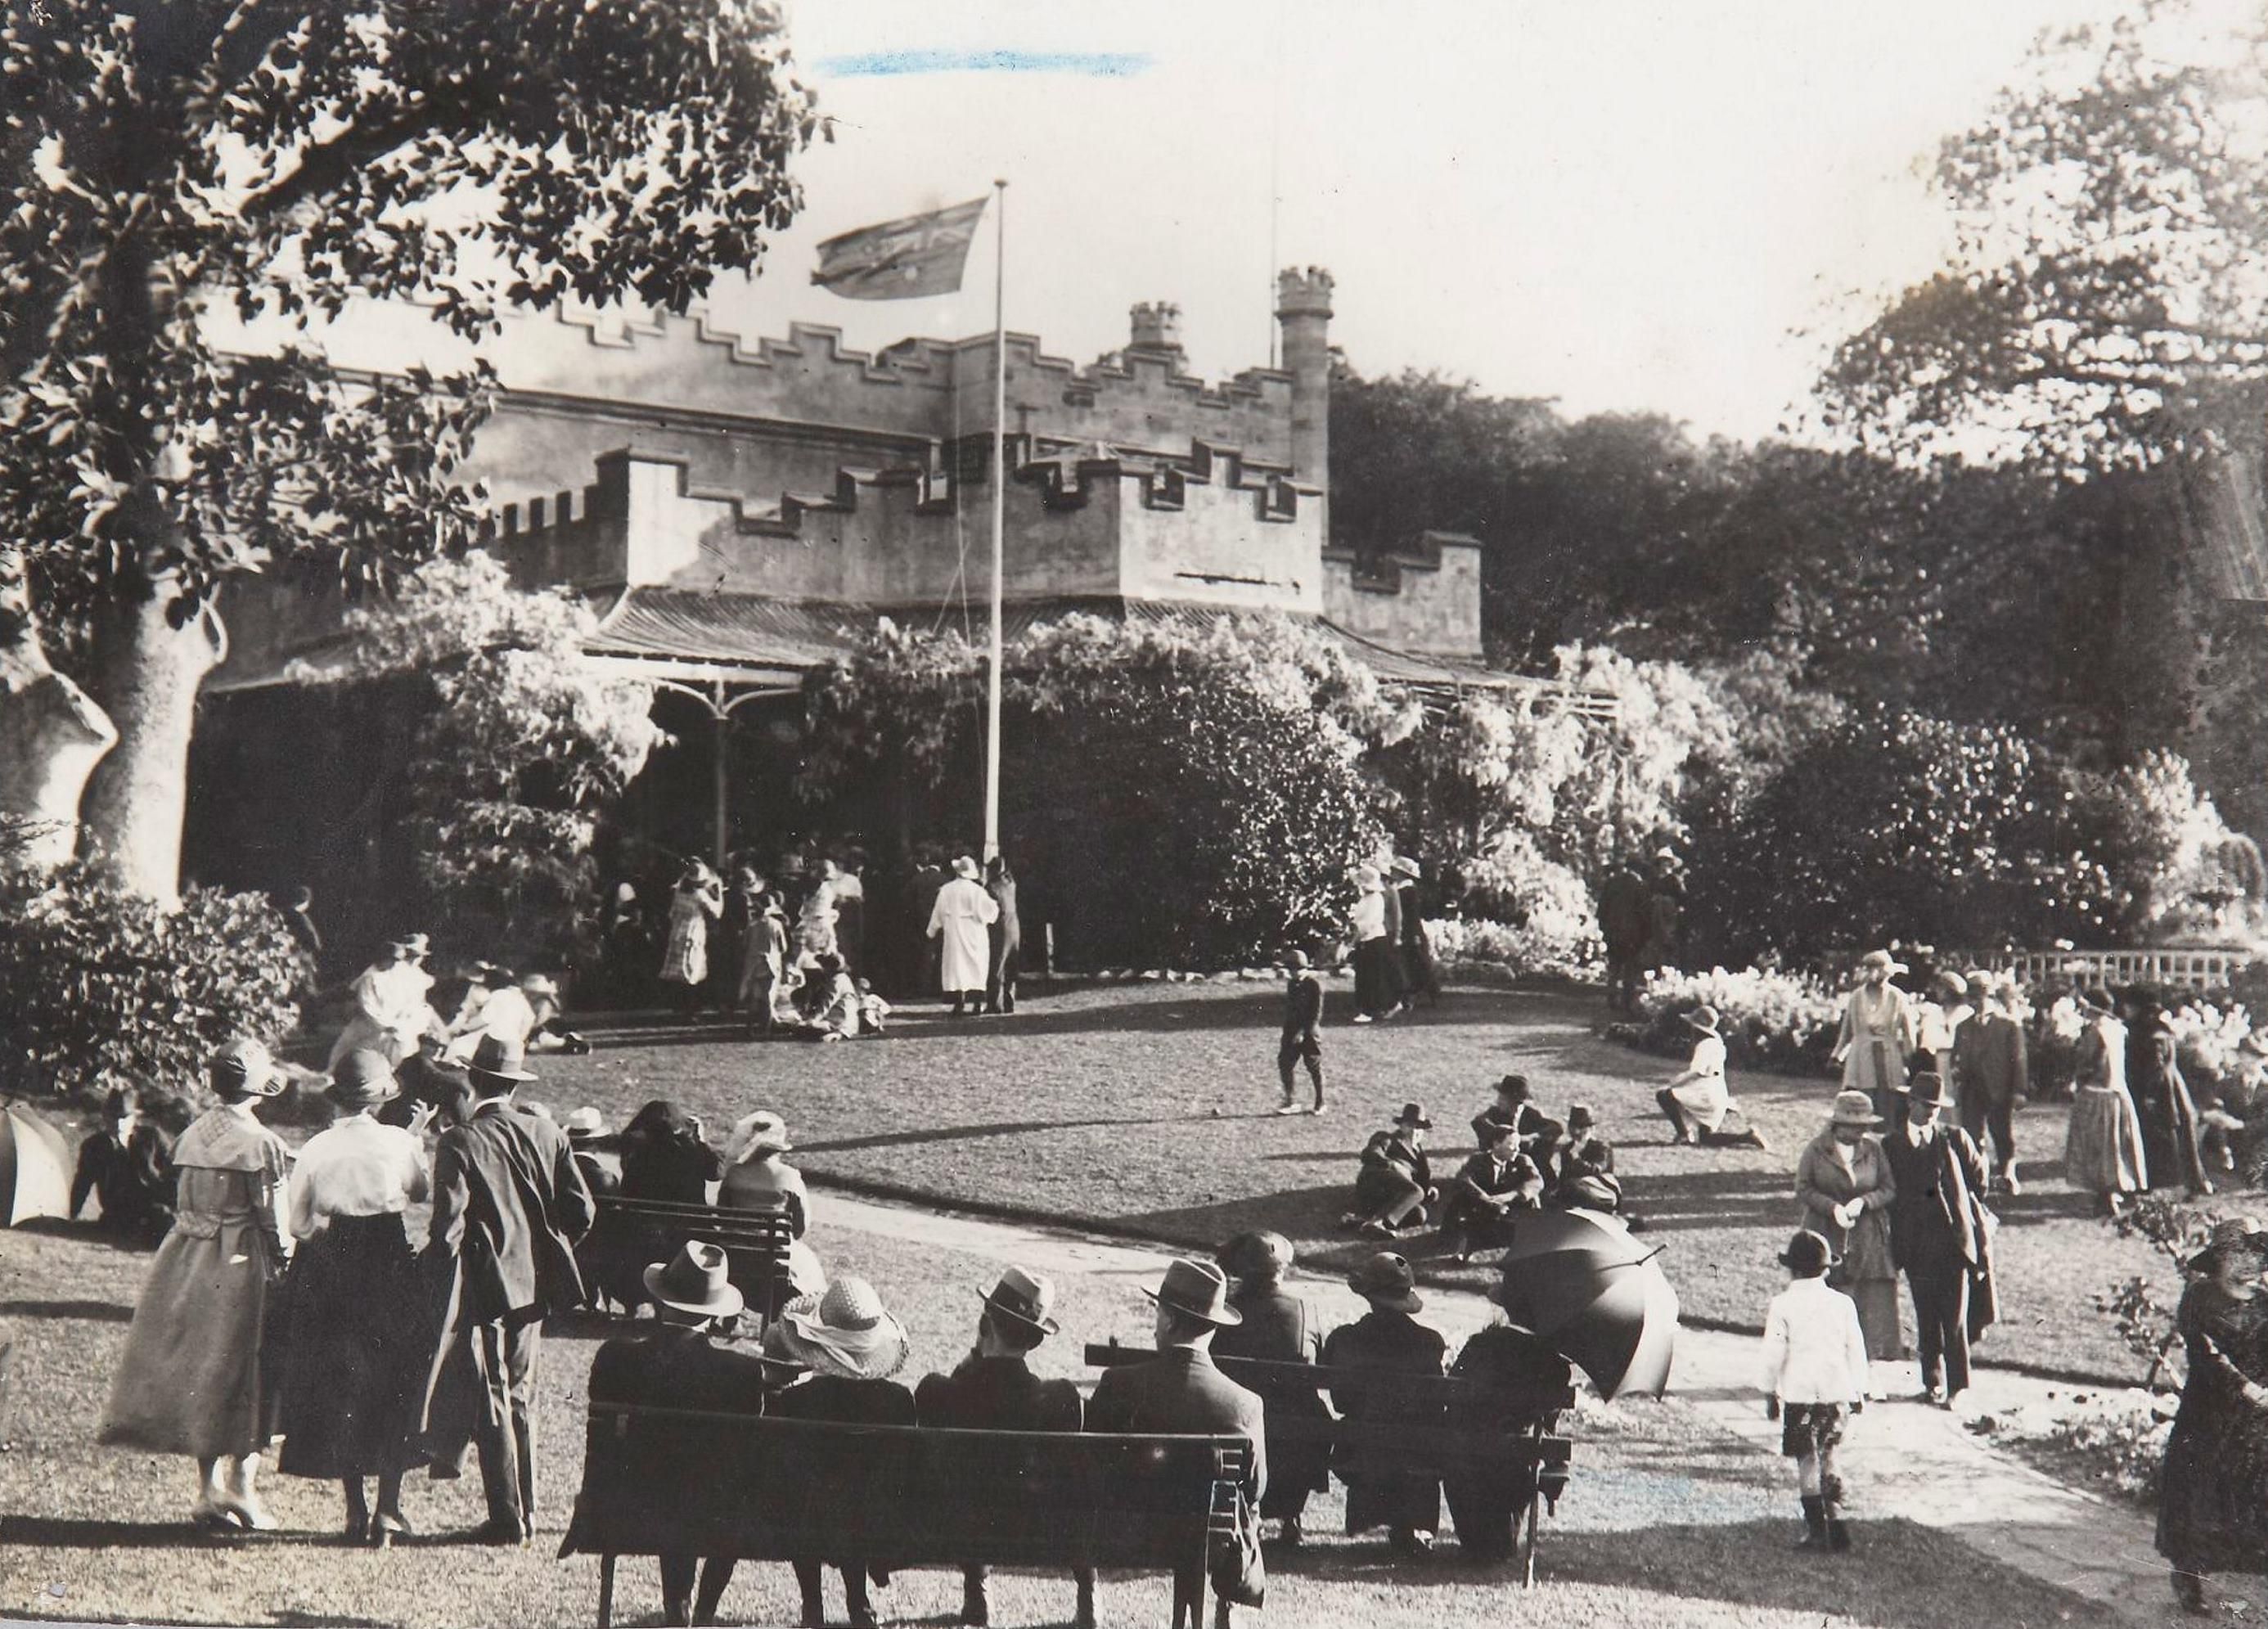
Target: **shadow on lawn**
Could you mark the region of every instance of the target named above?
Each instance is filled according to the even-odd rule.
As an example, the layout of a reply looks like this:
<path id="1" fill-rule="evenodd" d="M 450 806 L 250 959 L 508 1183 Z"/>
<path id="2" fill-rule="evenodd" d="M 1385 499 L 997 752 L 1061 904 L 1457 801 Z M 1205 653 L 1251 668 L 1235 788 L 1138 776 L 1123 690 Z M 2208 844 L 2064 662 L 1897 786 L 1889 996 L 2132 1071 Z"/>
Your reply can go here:
<path id="1" fill-rule="evenodd" d="M 261 1543 L 246 1534 L 210 1534 L 182 1522 L 134 1522 L 10 1515 L 0 1516 L 0 1541 L 13 1545 L 60 1549 L 196 1549 L 236 1550 L 254 1547 Z"/>
<path id="2" fill-rule="evenodd" d="M 0 1316 L 49 1320 L 77 1320 L 125 1324 L 131 1322 L 134 1313 L 133 1306 L 114 1302 L 77 1300 L 14 1300 L 0 1302 Z"/>
<path id="3" fill-rule="evenodd" d="M 811 1140 L 796 1146 L 803 1154 L 845 1152 L 1095 1127 L 1153 1125 L 1215 1119 L 1211 1115 L 1178 1114 L 1160 1117 L 1103 1117 L 1093 1118 L 997 1123 L 924 1128 L 856 1137 Z M 1261 1117 L 1256 1114 L 1238 1117 Z"/>
<path id="4" fill-rule="evenodd" d="M 1793 1178 L 1781 1171 L 1733 1168 L 1696 1172 L 1625 1176 L 1625 1197 L 1631 1210 L 1646 1218 L 1651 1229 L 1659 1232 L 1705 1230 L 1731 1226 L 1748 1226 L 1793 1217 Z"/>

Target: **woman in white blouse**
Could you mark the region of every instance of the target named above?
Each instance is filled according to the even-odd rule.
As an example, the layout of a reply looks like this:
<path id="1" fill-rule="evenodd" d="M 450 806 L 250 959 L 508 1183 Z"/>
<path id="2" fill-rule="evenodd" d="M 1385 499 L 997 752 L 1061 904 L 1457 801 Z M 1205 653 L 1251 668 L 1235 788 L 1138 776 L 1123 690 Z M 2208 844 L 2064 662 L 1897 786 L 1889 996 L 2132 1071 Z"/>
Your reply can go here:
<path id="1" fill-rule="evenodd" d="M 306 1142 L 298 1157 L 291 1195 L 291 1228 L 299 1243 L 291 1282 L 287 1369 L 282 1410 L 285 1441 L 277 1467 L 286 1474 L 339 1480 L 346 1496 L 345 1538 L 386 1545 L 411 1529 L 400 1510 L 402 1476 L 416 1464 L 423 1392 L 435 1343 L 431 1316 L 405 1228 L 404 1212 L 430 1196 L 431 1178 L 422 1136 L 434 1110 L 421 1104 L 409 1130 L 380 1124 L 370 1112 L 399 1094 L 399 1086 L 384 1057 L 365 1050 L 342 1059 L 329 1092 L 342 1117 Z M 378 1506 L 373 1521 L 363 1483 L 369 1475 L 379 1478 Z"/>

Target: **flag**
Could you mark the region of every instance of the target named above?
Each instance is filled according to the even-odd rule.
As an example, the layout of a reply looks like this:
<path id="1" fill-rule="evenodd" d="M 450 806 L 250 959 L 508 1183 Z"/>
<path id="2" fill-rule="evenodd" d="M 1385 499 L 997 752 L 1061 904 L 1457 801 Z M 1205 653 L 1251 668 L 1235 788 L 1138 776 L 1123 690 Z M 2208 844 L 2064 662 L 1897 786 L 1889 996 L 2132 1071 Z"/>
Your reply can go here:
<path id="1" fill-rule="evenodd" d="M 923 297 L 959 291 L 966 257 L 988 199 L 981 199 L 842 234 L 821 243 L 813 282 L 848 299 L 889 299 Z"/>

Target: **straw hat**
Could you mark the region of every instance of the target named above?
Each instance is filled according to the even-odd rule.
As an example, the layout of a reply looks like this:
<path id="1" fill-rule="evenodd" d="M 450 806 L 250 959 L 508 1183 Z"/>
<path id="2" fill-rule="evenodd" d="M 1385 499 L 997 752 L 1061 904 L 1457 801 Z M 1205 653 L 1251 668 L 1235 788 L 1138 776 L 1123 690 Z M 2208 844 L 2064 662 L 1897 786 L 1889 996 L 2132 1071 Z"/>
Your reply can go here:
<path id="1" fill-rule="evenodd" d="M 727 1166 L 741 1164 L 762 1154 L 789 1152 L 792 1147 L 784 1119 L 774 1112 L 758 1110 L 737 1120 L 725 1143 L 725 1160 Z"/>
<path id="2" fill-rule="evenodd" d="M 1862 969 L 1871 971 L 1879 969 L 1885 970 L 1894 975 L 1906 973 L 1909 969 L 1905 964 L 1895 960 L 1887 950 L 1876 950 L 1867 953 L 1859 964 Z"/>
<path id="3" fill-rule="evenodd" d="M 952 867 L 958 876 L 972 881 L 978 880 L 981 874 L 980 869 L 976 860 L 969 856 L 964 855 L 955 859 Z"/>
<path id="4" fill-rule="evenodd" d="M 1720 1019 L 1717 1010 L 1710 1005 L 1702 1004 L 1683 1017 L 1686 1024 L 1699 1032 L 1712 1036 L 1719 1034 Z"/>
<path id="5" fill-rule="evenodd" d="M 1378 1252 L 1363 1261 L 1346 1279 L 1347 1286 L 1381 1309 L 1413 1314 L 1422 1309 L 1423 1301 L 1415 1287 L 1414 1271 L 1406 1257 L 1391 1252 Z"/>
<path id="6" fill-rule="evenodd" d="M 603 1116 L 594 1106 L 585 1105 L 572 1110 L 563 1124 L 563 1130 L 571 1140 L 597 1137 L 603 1134 L 606 1128 Z"/>
<path id="7" fill-rule="evenodd" d="M 735 1316 L 745 1308 L 743 1294 L 729 1282 L 729 1259 L 725 1250 L 713 1244 L 689 1240 L 669 1262 L 652 1264 L 644 1268 L 642 1276 L 647 1293 L 661 1305 L 680 1311 L 721 1319 Z"/>
<path id="8" fill-rule="evenodd" d="M 1862 1090 L 1839 1091 L 1835 1097 L 1830 1118 L 1830 1125 L 1856 1125 L 1871 1128 L 1883 1124 L 1881 1117 L 1875 1113 L 1869 1094 Z"/>
<path id="9" fill-rule="evenodd" d="M 1421 867 L 1416 860 L 1404 856 L 1397 856 L 1392 860 L 1390 868 L 1394 874 L 1416 880 L 1421 876 Z"/>
<path id="10" fill-rule="evenodd" d="M 364 1109 L 398 1096 L 401 1088 L 391 1065 L 381 1053 L 360 1048 L 347 1054 L 333 1074 L 328 1094 L 339 1108 L 352 1110 Z"/>
<path id="11" fill-rule="evenodd" d="M 1354 880 L 1359 890 L 1366 893 L 1379 891 L 1382 887 L 1382 877 L 1379 869 L 1374 866 L 1366 864 L 1357 867 L 1354 873 Z"/>
<path id="12" fill-rule="evenodd" d="M 1220 1328 L 1241 1323 L 1242 1313 L 1227 1304 L 1227 1282 L 1220 1268 L 1212 1263 L 1179 1257 L 1170 1263 L 1158 1288 L 1142 1290 L 1152 1301 Z"/>
<path id="13" fill-rule="evenodd" d="M 887 1310 L 873 1286 L 862 1278 L 848 1276 L 836 1279 L 823 1294 L 806 1294 L 789 1303 L 767 1335 L 767 1345 L 780 1355 L 807 1365 L 819 1374 L 857 1379 L 882 1379 L 895 1375 L 907 1361 L 910 1342 L 901 1323 Z"/>
<path id="14" fill-rule="evenodd" d="M 256 1039 L 239 1037 L 226 1042 L 216 1053 L 209 1067 L 209 1079 L 213 1091 L 225 1098 L 239 1099 L 253 1096 L 276 1096 L 284 1089 L 285 1080 L 266 1046 Z"/>

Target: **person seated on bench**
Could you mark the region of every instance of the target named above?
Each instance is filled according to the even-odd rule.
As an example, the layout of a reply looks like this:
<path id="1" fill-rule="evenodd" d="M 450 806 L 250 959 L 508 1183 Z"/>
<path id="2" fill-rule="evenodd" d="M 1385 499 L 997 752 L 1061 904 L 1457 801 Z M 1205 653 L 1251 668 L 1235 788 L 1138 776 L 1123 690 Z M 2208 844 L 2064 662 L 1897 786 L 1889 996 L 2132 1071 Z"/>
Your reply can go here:
<path id="1" fill-rule="evenodd" d="M 786 1265 L 790 1290 L 794 1296 L 815 1295 L 828 1288 L 828 1278 L 815 1252 L 805 1239 L 810 1215 L 810 1198 L 800 1172 L 779 1158 L 792 1148 L 784 1120 L 777 1114 L 759 1110 L 736 1122 L 725 1148 L 725 1170 L 715 1201 L 720 1209 L 765 1209 L 784 1201 L 792 1237 Z"/>
<path id="2" fill-rule="evenodd" d="M 1531 1102 L 1531 1086 L 1526 1076 L 1512 1072 L 1501 1077 L 1496 1089 L 1496 1099 L 1471 1120 L 1476 1151 L 1486 1152 L 1491 1145 L 1496 1127 L 1509 1127 L 1515 1135 L 1515 1152 L 1527 1154 L 1541 1171 L 1549 1172 L 1556 1148 L 1567 1130 L 1561 1123 L 1548 1117 Z"/>
<path id="3" fill-rule="evenodd" d="M 1479 1444 L 1542 1421 L 1548 1431 L 1572 1383 L 1572 1366 L 1538 1335 L 1511 1320 L 1504 1309 L 1505 1288 L 1501 1282 L 1487 1293 L 1498 1308 L 1491 1323 L 1468 1338 L 1449 1374 L 1487 1390 L 1462 1390 L 1450 1400 L 1447 1420 L 1451 1430 L 1469 1443 Z M 1477 1563 L 1499 1562 L 1513 1554 L 1517 1515 L 1528 1506 L 1535 1491 L 1536 1467 L 1532 1459 L 1506 1456 L 1462 1463 L 1443 1478 L 1443 1490 L 1463 1559 Z"/>
<path id="4" fill-rule="evenodd" d="M 1424 1135 L 1432 1125 L 1418 1103 L 1406 1103 L 1389 1128 L 1373 1134 L 1363 1147 L 1354 1189 L 1354 1207 L 1340 1218 L 1342 1226 L 1357 1227 L 1365 1237 L 1388 1239 L 1405 1226 L 1423 1226 L 1425 1207 L 1439 1197 L 1433 1186 L 1430 1165 L 1423 1151 Z"/>
<path id="5" fill-rule="evenodd" d="M 1443 1335 L 1413 1319 L 1423 1305 L 1410 1263 L 1400 1255 L 1381 1252 L 1367 1258 L 1348 1277 L 1347 1285 L 1369 1303 L 1370 1310 L 1359 1320 L 1334 1330 L 1323 1344 L 1324 1366 L 1349 1375 L 1333 1381 L 1333 1395 L 1343 1420 L 1361 1426 L 1437 1429 L 1442 1422 L 1438 1397 L 1414 1399 L 1391 1378 L 1401 1374 L 1440 1377 L 1447 1347 Z M 1440 1519 L 1439 1482 L 1432 1473 L 1414 1470 L 1390 1441 L 1342 1441 L 1334 1465 L 1348 1489 L 1345 1530 L 1351 1535 L 1386 1525 L 1395 1553 L 1414 1555 L 1430 1550 Z"/>
<path id="6" fill-rule="evenodd" d="M 667 1099 L 648 1101 L 615 1139 L 622 1174 L 614 1196 L 622 1199 L 696 1205 L 708 1205 L 708 1183 L 720 1179 L 725 1169 L 719 1151 L 706 1142 L 701 1120 Z M 597 1272 L 597 1288 L 633 1313 L 646 1300 L 642 1277 L 645 1263 L 668 1255 L 677 1241 L 667 1227 L 604 1211 L 585 1252 Z"/>
<path id="7" fill-rule="evenodd" d="M 730 1326 L 743 1308 L 742 1295 L 727 1280 L 726 1253 L 711 1244 L 690 1241 L 668 1262 L 650 1264 L 643 1270 L 644 1285 L 658 1308 L 658 1321 L 642 1327 L 641 1332 L 609 1338 L 594 1357 L 588 1386 L 592 1402 L 755 1415 L 763 1412 L 768 1368 L 761 1358 L 716 1344 L 715 1336 Z M 696 1558 L 686 1552 L 659 1556 L 665 1625 L 712 1624 L 736 1558 L 713 1554 L 700 1566 L 698 1598 L 695 1595 Z M 717 1480 L 724 1467 L 696 1462 L 681 1466 L 687 1481 Z"/>
<path id="8" fill-rule="evenodd" d="M 1544 1182 L 1534 1161 L 1518 1147 L 1520 1135 L 1512 1123 L 1476 1121 L 1489 1139 L 1482 1151 L 1468 1159 L 1447 1190 L 1440 1243 L 1462 1264 L 1476 1249 L 1508 1246 L 1512 1241 L 1513 1219 L 1517 1213 L 1538 1209 Z"/>
<path id="9" fill-rule="evenodd" d="M 877 1425 L 913 1425 L 917 1418 L 913 1395 L 891 1377 L 903 1367 L 909 1354 L 909 1337 L 869 1281 L 847 1275 L 836 1280 L 822 1295 L 804 1295 L 788 1304 L 765 1334 L 766 1354 L 807 1366 L 811 1376 L 774 1395 L 768 1412 L 777 1417 Z M 836 1566 L 843 1576 L 848 1618 L 854 1629 L 870 1629 L 880 1622 L 867 1594 L 871 1564 L 867 1557 L 844 1554 L 797 1559 L 792 1563 L 801 1594 L 801 1624 L 812 1629 L 824 1625 L 823 1565 Z M 887 1574 L 873 1569 L 873 1581 L 887 1583 Z"/>
<path id="10" fill-rule="evenodd" d="M 1066 1380 L 1042 1381 L 1032 1375 L 1026 1356 L 1060 1329 L 1049 1315 L 1055 1301 L 1055 1286 L 1047 1279 L 1010 1265 L 983 1300 L 974 1347 L 950 1375 L 930 1374 L 914 1393 L 917 1419 L 923 1426 L 1076 1433 L 1082 1426 L 1083 1403 L 1075 1383 Z M 980 1564 L 963 1567 L 964 1597 L 960 1620 L 964 1625 L 988 1625 L 987 1567 Z M 1095 1629 L 1094 1574 L 1091 1568 L 1075 1569 L 1077 1629 Z"/>
<path id="11" fill-rule="evenodd" d="M 1212 1345 L 1215 1356 L 1320 1365 L 1322 1331 L 1318 1317 L 1307 1302 L 1284 1289 L 1281 1278 L 1295 1259 L 1290 1242 L 1278 1233 L 1241 1233 L 1222 1247 L 1216 1258 L 1234 1284 L 1229 1304 L 1241 1315 L 1242 1323 L 1219 1330 Z M 1260 1515 L 1278 1522 L 1281 1541 L 1286 1549 L 1298 1549 L 1304 1541 L 1302 1521 L 1308 1497 L 1329 1490 L 1330 1412 L 1313 1382 L 1293 1375 L 1273 1377 L 1254 1388 L 1263 1399 L 1268 1434 L 1269 1484 Z"/>
<path id="12" fill-rule="evenodd" d="M 1229 1304 L 1226 1277 L 1215 1264 L 1182 1257 L 1170 1263 L 1157 1290 L 1143 1290 L 1157 1305 L 1154 1330 L 1158 1355 L 1149 1360 L 1108 1369 L 1099 1380 L 1088 1405 L 1086 1428 L 1097 1433 L 1240 1434 L 1250 1442 L 1250 1454 L 1238 1509 L 1241 1538 L 1234 1555 L 1215 1556 L 1211 1566 L 1217 1629 L 1229 1629 L 1233 1603 L 1260 1606 L 1266 1585 L 1259 1552 L 1259 1507 L 1268 1487 L 1264 1411 L 1261 1397 L 1225 1377 L 1212 1361 L 1210 1349 L 1218 1331 L 1241 1323 L 1241 1315 Z M 1174 1621 L 1176 1629 L 1195 1629 L 1200 1575 L 1175 1574 Z"/>

